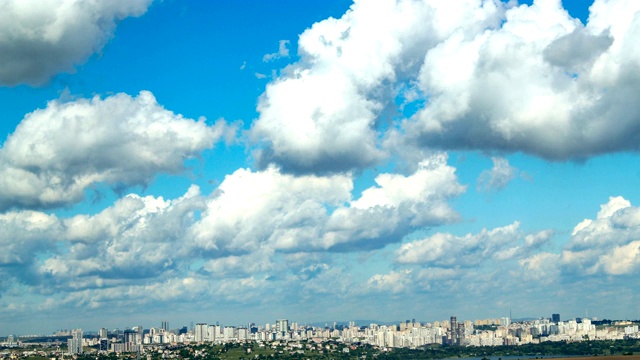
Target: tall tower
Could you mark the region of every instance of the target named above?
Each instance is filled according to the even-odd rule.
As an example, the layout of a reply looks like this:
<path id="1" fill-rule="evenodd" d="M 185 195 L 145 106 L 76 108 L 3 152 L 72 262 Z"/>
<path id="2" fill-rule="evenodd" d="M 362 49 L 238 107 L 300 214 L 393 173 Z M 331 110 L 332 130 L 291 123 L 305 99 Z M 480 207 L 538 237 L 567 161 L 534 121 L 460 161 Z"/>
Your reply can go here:
<path id="1" fill-rule="evenodd" d="M 450 321 L 450 344 L 455 344 L 457 343 L 458 335 L 458 327 L 457 320 L 456 316 L 451 316 Z"/>

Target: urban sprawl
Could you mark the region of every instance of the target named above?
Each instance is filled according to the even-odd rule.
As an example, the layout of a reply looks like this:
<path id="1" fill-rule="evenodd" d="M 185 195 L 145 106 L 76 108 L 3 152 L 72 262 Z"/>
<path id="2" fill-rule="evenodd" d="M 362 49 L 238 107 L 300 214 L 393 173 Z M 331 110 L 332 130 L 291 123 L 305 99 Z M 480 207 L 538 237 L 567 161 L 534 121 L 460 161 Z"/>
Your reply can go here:
<path id="1" fill-rule="evenodd" d="M 599 322 L 595 319 L 581 318 L 561 322 L 558 313 L 550 318 L 542 318 L 537 320 L 512 322 L 509 317 L 470 321 L 459 321 L 454 315 L 449 320 L 422 323 L 411 320 L 392 325 L 370 324 L 366 326 L 357 326 L 355 322 L 344 325 L 333 324 L 322 327 L 303 325 L 283 319 L 260 326 L 252 323 L 245 326 L 223 326 L 216 324 L 199 323 L 187 328 L 170 329 L 167 321 L 161 322 L 161 326 L 147 329 L 137 326 L 123 330 L 110 330 L 103 328 L 97 332 L 85 333 L 80 329 L 57 331 L 45 340 L 50 344 L 53 337 L 58 339 L 66 337 L 67 354 L 83 354 L 88 347 L 97 352 L 142 353 L 155 350 L 160 346 L 171 344 L 197 344 L 208 343 L 219 344 L 251 342 L 263 344 L 274 342 L 294 344 L 303 342 L 320 344 L 328 340 L 349 345 L 369 345 L 385 349 L 402 348 L 418 348 L 425 345 L 436 344 L 455 346 L 495 346 L 533 344 L 558 341 L 574 342 L 600 340 L 640 339 L 640 334 L 637 322 L 627 321 Z M 4 348 L 19 347 L 34 343 L 33 338 L 47 338 L 41 335 L 18 337 L 10 335 L 0 343 Z"/>

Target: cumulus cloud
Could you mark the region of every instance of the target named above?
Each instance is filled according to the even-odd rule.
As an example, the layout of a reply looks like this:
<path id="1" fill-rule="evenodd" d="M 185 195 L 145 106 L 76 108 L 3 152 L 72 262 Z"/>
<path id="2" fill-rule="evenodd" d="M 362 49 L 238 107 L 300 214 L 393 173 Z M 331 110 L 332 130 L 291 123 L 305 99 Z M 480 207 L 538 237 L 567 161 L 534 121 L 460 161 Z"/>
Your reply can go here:
<path id="1" fill-rule="evenodd" d="M 177 268 L 185 257 L 184 238 L 188 228 L 195 221 L 194 212 L 204 208 L 204 200 L 200 195 L 198 187 L 192 186 L 183 197 L 172 200 L 165 200 L 161 197 L 156 198 L 151 196 L 142 197 L 132 194 L 120 199 L 112 206 L 93 216 L 79 215 L 63 220 L 63 239 L 69 243 L 68 251 L 48 258 L 41 265 L 41 273 L 70 288 L 101 287 L 110 279 L 122 280 L 156 277 Z"/>
<path id="2" fill-rule="evenodd" d="M 79 215 L 63 218 L 32 211 L 12 212 L 0 214 L 0 222 L 5 230 L 0 236 L 0 243 L 4 250 L 0 256 L 0 264 L 6 289 L 5 305 L 10 303 L 13 289 L 25 283 L 31 284 L 34 295 L 55 296 L 55 303 L 63 307 L 80 307 L 88 309 L 172 301 L 188 292 L 188 299 L 197 302 L 200 297 L 213 297 L 227 301 L 249 301 L 257 296 L 255 290 L 267 286 L 266 274 L 272 273 L 272 251 L 262 250 L 243 257 L 230 256 L 194 265 L 200 257 L 190 249 L 188 237 L 190 228 L 196 221 L 196 213 L 205 209 L 206 203 L 197 186 L 193 186 L 181 197 L 169 200 L 158 197 L 130 194 L 116 201 L 113 205 L 94 215 Z M 286 265 L 276 273 L 280 273 L 290 267 Z M 33 310 L 33 303 L 24 308 Z"/>
<path id="3" fill-rule="evenodd" d="M 265 168 L 273 162 L 286 172 L 303 173 L 335 172 L 371 166 L 402 149 L 414 149 L 401 155 L 432 149 L 474 149 L 527 153 L 553 160 L 580 159 L 608 152 L 638 150 L 640 105 L 635 94 L 640 93 L 640 48 L 637 44 L 640 3 L 621 0 L 595 0 L 586 26 L 568 14 L 560 0 L 538 0 L 529 5 L 487 0 L 461 0 L 448 2 L 426 1 L 358 1 L 339 19 L 331 18 L 317 23 L 300 35 L 299 47 L 300 61 L 287 67 L 280 76 L 268 85 L 258 104 L 259 117 L 250 130 L 250 136 L 257 147 L 255 154 L 259 165 Z"/>
<path id="4" fill-rule="evenodd" d="M 490 24 L 499 24 L 502 5 L 501 1 L 484 1 L 466 0 L 458 4 L 439 2 L 389 1 L 358 1 L 339 19 L 331 18 L 315 24 L 300 36 L 298 53 L 303 57 L 300 62 L 287 68 L 285 74 L 268 85 L 258 105 L 260 116 L 251 129 L 252 138 L 260 144 L 261 150 L 256 154 L 260 164 L 278 163 L 284 171 L 299 172 L 327 172 L 348 170 L 374 164 L 386 155 L 378 146 L 378 126 L 383 124 L 380 116 L 395 96 L 393 89 L 396 81 L 409 79 L 417 70 L 427 48 L 433 46 L 459 28 L 473 32 L 480 31 Z"/>
<path id="5" fill-rule="evenodd" d="M 518 177 L 518 169 L 510 165 L 507 159 L 495 157 L 492 157 L 493 167 L 489 170 L 485 170 L 479 175 L 477 187 L 479 191 L 498 191 L 504 189 L 508 183 Z"/>
<path id="6" fill-rule="evenodd" d="M 145 13 L 152 0 L 133 1 L 119 0 L 105 2 L 99 1 L 13 0 L 0 3 L 0 84 L 13 86 L 22 83 L 37 85 L 42 84 L 59 72 L 74 72 L 74 66 L 83 63 L 93 54 L 100 51 L 112 36 L 118 22 L 126 17 L 139 16 Z"/>
<path id="7" fill-rule="evenodd" d="M 50 215 L 38 212 L 30 211 L 22 211 L 20 212 L 9 212 L 4 214 L 0 214 L 0 226 L 3 230 L 0 234 L 0 248 L 2 248 L 0 256 L 0 267 L 11 266 L 30 266 L 37 256 L 52 250 L 62 234 L 62 228 L 58 219 L 55 215 Z"/>
<path id="8" fill-rule="evenodd" d="M 485 295 L 497 280 L 496 270 L 487 272 L 485 267 L 476 267 L 473 272 L 468 269 L 457 267 L 453 268 L 449 267 L 428 266 L 419 268 L 407 268 L 391 271 L 385 274 L 376 274 L 372 276 L 358 290 L 361 294 L 381 293 L 401 295 L 428 293 L 434 304 L 444 304 L 445 309 L 451 309 L 451 301 L 458 294 L 470 294 Z"/>
<path id="9" fill-rule="evenodd" d="M 638 31 L 638 17 L 628 16 L 640 11 L 639 3 L 624 1 L 595 1 L 586 27 L 569 16 L 558 1 L 536 1 L 530 6 L 523 5 L 509 9 L 505 14 L 505 22 L 500 28 L 492 29 L 469 36 L 455 34 L 427 52 L 419 78 L 420 89 L 429 99 L 428 104 L 402 126 L 407 140 L 417 146 L 441 147 L 451 149 L 479 149 L 520 151 L 555 160 L 589 157 L 596 154 L 616 151 L 637 150 L 638 129 L 637 102 L 634 95 L 640 88 L 640 78 L 636 75 L 640 60 L 637 43 L 633 41 Z M 456 59 L 457 66 L 451 66 L 452 59 Z"/>
<path id="10" fill-rule="evenodd" d="M 85 190 L 94 184 L 104 182 L 116 188 L 147 184 L 159 173 L 178 173 L 184 170 L 184 159 L 198 156 L 204 150 L 212 147 L 215 141 L 225 135 L 227 128 L 222 120 L 213 126 L 207 125 L 203 118 L 197 121 L 185 118 L 163 108 L 149 91 L 142 91 L 136 98 L 125 94 L 118 94 L 105 98 L 81 99 L 69 102 L 50 101 L 45 109 L 40 109 L 26 115 L 13 134 L 9 136 L 0 152 L 0 211 L 15 207 L 38 208 L 49 208 L 77 202 L 83 198 Z"/>
<path id="11" fill-rule="evenodd" d="M 410 294 L 429 293 L 437 303 L 447 304 L 445 308 L 450 308 L 452 301 L 459 295 L 463 297 L 473 294 L 487 302 L 492 300 L 484 297 L 500 288 L 513 290 L 517 288 L 526 291 L 526 286 L 518 279 L 525 279 L 545 284 L 558 280 L 559 254 L 539 253 L 540 249 L 555 235 L 555 231 L 549 229 L 531 233 L 521 230 L 519 221 L 509 225 L 462 236 L 457 236 L 447 233 L 438 233 L 423 239 L 412 241 L 401 245 L 394 253 L 394 269 L 386 274 L 374 274 L 362 287 L 361 292 L 366 293 L 384 291 L 396 294 Z"/>
<path id="12" fill-rule="evenodd" d="M 563 277 L 572 279 L 587 278 L 593 279 L 599 276 L 631 276 L 640 272 L 640 209 L 634 206 L 627 200 L 619 196 L 610 198 L 608 202 L 602 205 L 595 219 L 585 219 L 576 225 L 568 242 L 559 253 L 543 252 L 530 254 L 519 261 L 527 278 L 544 282 L 551 282 Z M 529 243 L 538 243 L 539 239 L 534 238 L 525 240 Z"/>
<path id="13" fill-rule="evenodd" d="M 427 264 L 442 267 L 460 266 L 464 267 L 475 266 L 484 261 L 493 257 L 508 244 L 512 243 L 521 238 L 522 234 L 519 230 L 520 223 L 516 222 L 510 225 L 490 230 L 483 229 L 479 234 L 470 234 L 460 237 L 445 233 L 438 233 L 428 238 L 403 244 L 395 253 L 395 261 L 400 264 Z"/>
<path id="14" fill-rule="evenodd" d="M 629 201 L 621 197 L 611 197 L 607 203 L 602 205 L 595 219 L 586 219 L 575 227 L 569 243 L 562 254 L 562 263 L 568 270 L 582 274 L 602 274 L 621 275 L 637 273 L 640 268 L 640 209 L 631 205 Z"/>
<path id="15" fill-rule="evenodd" d="M 519 260 L 519 264 L 523 270 L 521 273 L 524 278 L 531 281 L 536 281 L 544 283 L 550 283 L 556 281 L 560 273 L 559 269 L 560 259 L 560 254 L 548 253 L 543 253 L 535 254 L 526 258 Z"/>
<path id="16" fill-rule="evenodd" d="M 275 268 L 274 257 L 274 250 L 264 247 L 256 251 L 241 256 L 233 255 L 212 259 L 206 262 L 202 268 L 202 272 L 216 278 L 222 278 L 245 277 L 253 274 L 269 272 Z"/>
<path id="17" fill-rule="evenodd" d="M 607 50 L 613 44 L 613 39 L 606 31 L 598 35 L 591 34 L 583 27 L 577 27 L 574 31 L 555 40 L 547 46 L 543 52 L 543 58 L 551 64 L 569 70 L 576 72 L 581 70 L 581 65 L 588 63 Z"/>
<path id="18" fill-rule="evenodd" d="M 359 198 L 351 200 L 352 178 L 346 175 L 318 176 L 295 176 L 283 173 L 273 167 L 258 172 L 242 169 L 226 177 L 215 197 L 210 200 L 201 220 L 193 226 L 193 235 L 197 246 L 213 254 L 242 254 L 252 252 L 264 246 L 283 252 L 367 249 L 381 247 L 391 242 L 398 242 L 411 230 L 423 226 L 440 224 L 458 220 L 458 215 L 449 207 L 448 200 L 461 194 L 466 189 L 458 183 L 454 168 L 446 164 L 447 156 L 440 154 L 423 161 L 416 172 L 408 176 L 396 174 L 381 174 L 375 179 L 377 185 L 366 189 Z"/>
<path id="19" fill-rule="evenodd" d="M 200 221 L 194 225 L 194 236 L 199 247 L 214 252 L 230 251 L 239 254 L 253 252 L 262 244 L 268 244 L 280 249 L 296 248 L 300 240 L 312 238 L 316 239 L 322 236 L 318 225 L 328 217 L 326 206 L 338 206 L 349 199 L 353 184 L 349 176 L 343 175 L 324 177 L 307 176 L 297 177 L 280 173 L 277 169 L 271 167 L 263 171 L 255 172 L 248 169 L 241 169 L 226 177 L 218 189 L 218 193 L 209 201 Z"/>
<path id="20" fill-rule="evenodd" d="M 241 169 L 228 176 L 212 194 L 203 196 L 194 185 L 181 197 L 174 199 L 130 194 L 119 199 L 111 206 L 93 215 L 82 214 L 61 218 L 35 211 L 7 212 L 0 215 L 0 220 L 7 231 L 0 236 L 0 243 L 5 250 L 0 257 L 0 267 L 7 286 L 13 290 L 29 282 L 34 296 L 54 296 L 59 306 L 92 309 L 142 303 L 172 301 L 176 298 L 165 291 L 190 291 L 194 298 L 215 296 L 222 301 L 266 301 L 259 293 L 274 286 L 296 290 L 295 299 L 308 299 L 340 290 L 346 294 L 363 295 L 367 290 L 355 284 L 349 272 L 334 263 L 337 252 L 377 249 L 400 240 L 414 229 L 457 220 L 458 216 L 447 203 L 466 189 L 458 183 L 454 168 L 447 165 L 447 155 L 439 154 L 422 161 L 413 174 L 381 174 L 375 179 L 376 185 L 364 190 L 360 196 L 352 198 L 353 180 L 351 175 L 299 176 L 283 173 L 274 167 L 259 171 Z M 9 307 L 15 299 L 8 291 L 0 303 Z M 283 299 L 284 293 L 274 292 L 269 298 Z M 42 302 L 27 305 L 25 309 L 48 305 Z M 144 299 L 137 295 L 136 291 L 148 291 Z"/>
<path id="21" fill-rule="evenodd" d="M 387 274 L 376 274 L 369 279 L 367 283 L 368 287 L 380 292 L 390 294 L 388 293 L 395 294 L 406 291 L 406 288 L 412 284 L 411 279 L 411 270 L 405 270 L 401 272 L 392 271 Z"/>

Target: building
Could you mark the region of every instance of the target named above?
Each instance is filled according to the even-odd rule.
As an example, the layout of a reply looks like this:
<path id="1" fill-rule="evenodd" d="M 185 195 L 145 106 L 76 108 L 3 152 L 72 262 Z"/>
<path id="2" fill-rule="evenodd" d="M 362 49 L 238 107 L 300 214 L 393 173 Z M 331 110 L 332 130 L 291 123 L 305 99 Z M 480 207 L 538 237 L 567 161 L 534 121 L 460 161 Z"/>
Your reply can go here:
<path id="1" fill-rule="evenodd" d="M 195 332 L 194 330 L 195 337 L 194 341 L 199 342 L 203 342 L 208 340 L 208 325 L 205 323 L 197 323 L 195 326 Z"/>
<path id="2" fill-rule="evenodd" d="M 124 331 L 123 336 L 124 334 L 123 341 L 125 343 L 130 343 L 134 345 L 137 344 L 136 339 L 138 333 L 137 332 L 137 331 L 130 329 L 128 329 Z"/>
<path id="3" fill-rule="evenodd" d="M 169 325 L 168 321 L 162 321 L 161 325 L 161 329 L 165 332 L 167 332 L 169 329 Z"/>
<path id="4" fill-rule="evenodd" d="M 104 338 L 99 340 L 99 351 L 108 351 L 109 349 L 109 340 L 106 338 Z"/>
<path id="5" fill-rule="evenodd" d="M 83 333 L 82 329 L 75 329 L 71 331 L 72 338 L 68 340 L 68 350 L 69 354 L 73 355 L 77 354 L 81 354 L 83 353 L 82 342 L 83 337 Z"/>
<path id="6" fill-rule="evenodd" d="M 501 318 L 500 319 L 500 325 L 508 328 L 511 323 L 511 318 L 509 317 L 503 317 Z"/>
<path id="7" fill-rule="evenodd" d="M 451 316 L 450 321 L 449 337 L 448 338 L 449 344 L 456 344 L 458 341 L 458 332 L 457 334 L 458 329 L 458 325 L 456 316 Z"/>
<path id="8" fill-rule="evenodd" d="M 561 322 L 560 321 L 560 314 L 552 314 L 552 322 L 557 323 Z"/>
<path id="9" fill-rule="evenodd" d="M 107 339 L 108 337 L 108 330 L 105 328 L 101 328 L 99 331 L 99 338 L 102 339 Z"/>
<path id="10" fill-rule="evenodd" d="M 278 319 L 276 322 L 276 331 L 281 334 L 283 334 L 289 331 L 289 324 L 287 319 Z"/>

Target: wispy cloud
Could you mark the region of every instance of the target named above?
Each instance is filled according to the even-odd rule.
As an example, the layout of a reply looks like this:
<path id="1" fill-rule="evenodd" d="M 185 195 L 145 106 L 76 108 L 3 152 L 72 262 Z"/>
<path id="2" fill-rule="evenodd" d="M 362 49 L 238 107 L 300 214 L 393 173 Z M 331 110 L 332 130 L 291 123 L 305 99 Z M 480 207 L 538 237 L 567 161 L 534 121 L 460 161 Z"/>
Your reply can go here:
<path id="1" fill-rule="evenodd" d="M 279 43 L 279 47 L 278 52 L 267 54 L 265 54 L 263 58 L 263 62 L 268 62 L 283 58 L 287 58 L 290 56 L 288 46 L 290 45 L 290 41 L 288 40 L 280 40 Z"/>
<path id="2" fill-rule="evenodd" d="M 518 169 L 510 165 L 507 159 L 495 157 L 492 157 L 493 167 L 489 170 L 484 170 L 480 175 L 478 179 L 477 188 L 480 191 L 498 191 L 504 189 L 508 184 L 510 182 L 519 176 L 519 172 Z"/>

